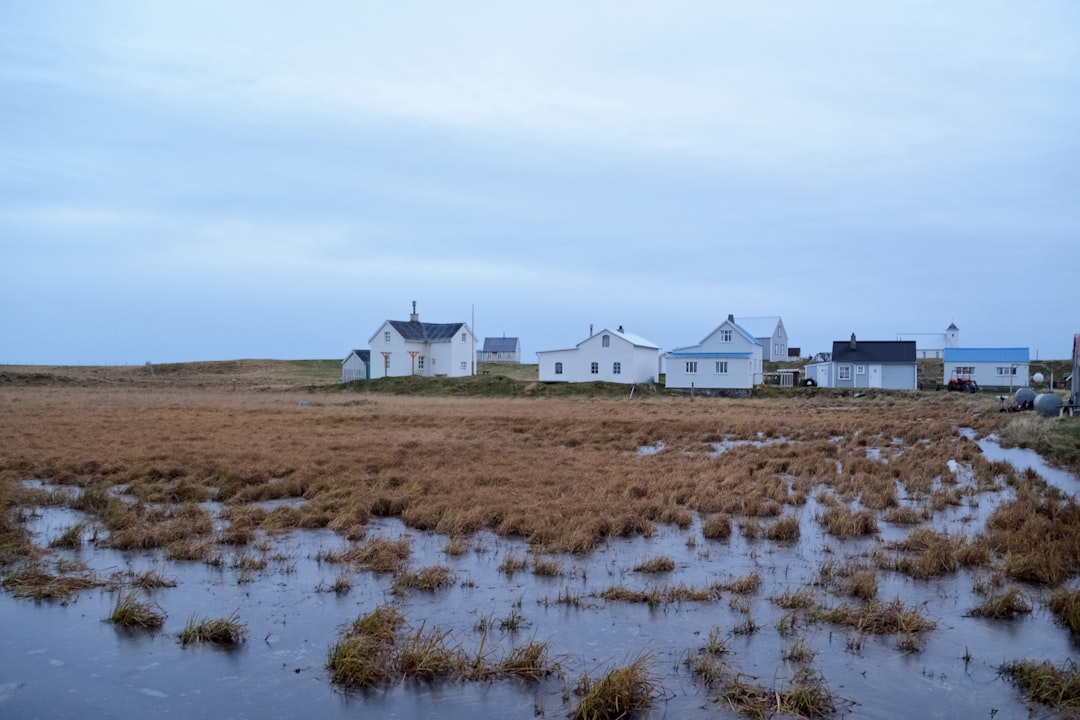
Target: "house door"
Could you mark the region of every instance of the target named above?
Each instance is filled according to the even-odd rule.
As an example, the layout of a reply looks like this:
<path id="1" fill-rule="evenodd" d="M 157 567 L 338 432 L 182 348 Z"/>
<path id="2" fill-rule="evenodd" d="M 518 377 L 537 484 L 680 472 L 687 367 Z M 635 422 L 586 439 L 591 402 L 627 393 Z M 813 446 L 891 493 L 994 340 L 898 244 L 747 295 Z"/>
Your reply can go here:
<path id="1" fill-rule="evenodd" d="M 868 383 L 870 388 L 882 388 L 882 369 L 880 365 L 869 365 L 868 369 L 869 373 Z"/>

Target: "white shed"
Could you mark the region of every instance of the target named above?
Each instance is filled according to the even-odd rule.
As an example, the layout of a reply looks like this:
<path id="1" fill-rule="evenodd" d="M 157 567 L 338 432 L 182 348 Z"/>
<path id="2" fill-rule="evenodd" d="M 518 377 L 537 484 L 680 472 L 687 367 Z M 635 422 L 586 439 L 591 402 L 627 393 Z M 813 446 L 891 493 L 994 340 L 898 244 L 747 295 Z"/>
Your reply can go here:
<path id="1" fill-rule="evenodd" d="M 370 350 L 353 349 L 342 362 L 342 373 L 340 383 L 348 382 L 356 380 L 370 379 Z"/>
<path id="2" fill-rule="evenodd" d="M 945 348 L 943 355 L 943 381 L 946 385 L 954 377 L 959 378 L 963 377 L 973 380 L 981 387 L 1019 388 L 1029 386 L 1029 348 Z"/>
<path id="3" fill-rule="evenodd" d="M 604 330 L 592 335 L 572 349 L 538 351 L 538 379 L 543 382 L 580 382 L 603 381 L 628 384 L 654 382 L 659 370 L 659 347 L 646 339 L 625 331 L 621 326 L 614 330 Z"/>

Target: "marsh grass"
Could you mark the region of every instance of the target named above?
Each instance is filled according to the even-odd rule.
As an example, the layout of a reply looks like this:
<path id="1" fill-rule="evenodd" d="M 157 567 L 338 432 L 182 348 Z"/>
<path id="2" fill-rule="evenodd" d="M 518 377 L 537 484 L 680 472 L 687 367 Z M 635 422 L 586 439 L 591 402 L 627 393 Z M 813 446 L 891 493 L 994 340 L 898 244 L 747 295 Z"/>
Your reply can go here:
<path id="1" fill-rule="evenodd" d="M 411 590 L 415 590 L 427 592 L 432 592 L 438 589 L 451 586 L 456 582 L 456 578 L 450 568 L 445 566 L 429 566 L 418 570 L 414 572 L 402 571 L 395 576 L 392 587 L 392 592 L 396 594 L 404 594 Z"/>
<path id="2" fill-rule="evenodd" d="M 826 509 L 818 518 L 819 522 L 827 533 L 841 539 L 845 538 L 865 536 L 878 532 L 878 526 L 874 513 L 865 510 L 856 511 L 844 506 L 837 506 Z"/>
<path id="3" fill-rule="evenodd" d="M 225 618 L 206 618 L 198 619 L 192 616 L 188 621 L 186 627 L 177 636 L 182 645 L 209 643 L 225 646 L 230 646 L 242 643 L 246 634 L 246 626 L 239 622 L 237 611 Z"/>
<path id="4" fill-rule="evenodd" d="M 83 547 L 83 537 L 87 528 L 86 523 L 79 522 L 72 525 L 67 528 L 49 543 L 49 547 L 54 548 L 77 549 Z"/>
<path id="5" fill-rule="evenodd" d="M 3 586 L 17 598 L 28 598 L 36 600 L 65 600 L 82 591 L 104 585 L 93 573 L 85 573 L 78 575 L 52 574 L 39 564 L 32 563 L 18 568 L 11 572 L 4 578 Z"/>
<path id="6" fill-rule="evenodd" d="M 669 572 L 675 569 L 675 562 L 671 558 L 664 556 L 658 556 L 644 560 L 633 568 L 633 572 L 642 573 L 654 573 Z"/>
<path id="7" fill-rule="evenodd" d="M 796 543 L 800 536 L 800 523 L 797 517 L 789 515 L 781 518 L 777 520 L 768 526 L 765 531 L 765 537 L 772 541 L 787 545 Z"/>
<path id="8" fill-rule="evenodd" d="M 863 634 L 878 634 L 923 633 L 934 629 L 937 624 L 922 615 L 917 609 L 907 607 L 898 599 L 886 603 L 875 600 L 860 607 L 842 604 L 830 610 L 822 610 L 818 616 L 831 623 L 849 627 Z"/>
<path id="9" fill-rule="evenodd" d="M 124 587 L 129 587 L 147 591 L 169 587 L 176 587 L 177 581 L 173 578 L 166 577 L 158 570 L 153 569 L 140 572 L 130 571 L 118 571 L 110 574 L 105 586 L 112 590 L 118 590 Z"/>
<path id="10" fill-rule="evenodd" d="M 404 566 L 411 553 L 411 539 L 408 535 L 394 540 L 383 538 L 374 538 L 360 545 L 351 547 L 337 556 L 340 560 L 377 573 L 396 573 Z"/>
<path id="11" fill-rule="evenodd" d="M 729 539 L 732 533 L 732 521 L 730 516 L 726 514 L 718 514 L 710 517 L 703 523 L 701 529 L 702 535 L 705 539 L 716 540 L 725 540 Z"/>
<path id="12" fill-rule="evenodd" d="M 1052 594 L 1049 603 L 1049 607 L 1052 613 L 1074 634 L 1080 634 L 1080 589 L 1061 588 Z"/>
<path id="13" fill-rule="evenodd" d="M 140 601 L 138 591 L 133 591 L 118 597 L 111 614 L 108 618 L 109 622 L 126 627 L 149 629 L 153 630 L 162 627 L 167 616 L 160 607 L 149 603 Z"/>
<path id="14" fill-rule="evenodd" d="M 562 574 L 562 562 L 557 558 L 540 558 L 538 557 L 533 559 L 533 574 L 538 576 L 549 577 L 555 577 Z"/>
<path id="15" fill-rule="evenodd" d="M 720 697 L 733 709 L 742 714 L 762 720 L 777 714 L 803 718 L 829 717 L 837 711 L 837 701 L 820 674 L 809 669 L 799 671 L 785 689 L 770 689 L 739 674 L 731 676 L 725 683 Z"/>
<path id="16" fill-rule="evenodd" d="M 574 720 L 613 720 L 630 717 L 650 707 L 657 690 L 657 681 L 649 670 L 650 656 L 646 655 L 637 658 L 625 666 L 615 668 L 596 681 L 584 675 L 576 687 L 580 698 L 569 716 Z"/>
<path id="17" fill-rule="evenodd" d="M 989 595 L 978 605 L 969 611 L 969 615 L 976 617 L 984 617 L 994 619 L 1012 619 L 1018 615 L 1030 614 L 1033 609 L 1031 602 L 1018 587 L 1013 586 L 1003 592 Z"/>
<path id="18" fill-rule="evenodd" d="M 558 663 L 550 660 L 548 656 L 549 645 L 545 642 L 534 641 L 521 645 L 513 647 L 507 656 L 498 661 L 495 666 L 495 671 L 500 674 L 533 680 L 538 680 L 558 672 L 560 668 Z"/>
<path id="19" fill-rule="evenodd" d="M 528 561 L 525 557 L 508 554 L 504 557 L 498 568 L 499 572 L 506 574 L 509 577 L 511 577 L 517 572 L 528 568 Z"/>
<path id="20" fill-rule="evenodd" d="M 1000 666 L 1000 672 L 1010 678 L 1012 682 L 1025 691 L 1030 698 L 1055 709 L 1072 713 L 1080 712 L 1080 668 L 1074 660 L 1068 659 L 1059 667 L 1047 661 L 1039 662 L 1027 660 L 1018 660 Z"/>

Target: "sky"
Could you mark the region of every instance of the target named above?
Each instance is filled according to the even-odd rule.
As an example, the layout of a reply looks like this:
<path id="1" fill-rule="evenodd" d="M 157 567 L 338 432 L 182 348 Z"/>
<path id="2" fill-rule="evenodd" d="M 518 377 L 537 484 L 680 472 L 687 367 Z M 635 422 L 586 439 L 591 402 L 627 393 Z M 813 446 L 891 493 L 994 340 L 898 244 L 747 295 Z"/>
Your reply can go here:
<path id="1" fill-rule="evenodd" d="M 344 358 L 389 319 L 407 320 L 414 300 L 423 322 L 468 322 L 479 336 L 519 336 L 527 363 L 541 350 L 573 347 L 595 329 L 622 327 L 666 349 L 698 343 L 728 316 L 779 316 L 803 355 L 830 350 L 834 339 L 895 340 L 900 333 L 940 333 L 955 322 L 964 347 L 1030 347 L 1032 358 L 1067 359 L 1080 322 L 1080 7 L 1074 0 L 896 0 L 473 1 L 117 0 L 0 0 L 0 364 L 115 365 L 207 360 Z"/>

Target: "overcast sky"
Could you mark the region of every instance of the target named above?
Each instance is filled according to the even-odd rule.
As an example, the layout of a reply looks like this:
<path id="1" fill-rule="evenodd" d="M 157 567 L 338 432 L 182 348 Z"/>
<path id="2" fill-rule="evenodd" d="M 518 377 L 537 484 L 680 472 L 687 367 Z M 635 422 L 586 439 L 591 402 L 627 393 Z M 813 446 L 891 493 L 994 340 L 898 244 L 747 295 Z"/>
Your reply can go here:
<path id="1" fill-rule="evenodd" d="M 478 336 L 520 336 L 526 362 L 539 350 L 573 347 L 595 328 L 623 326 L 666 349 L 698 342 L 728 316 L 779 315 L 803 354 L 829 349 L 834 339 L 894 340 L 898 333 L 939 333 L 954 321 L 964 347 L 1031 347 L 1032 358 L 1068 358 L 1080 321 L 1080 4 L 1074 0 L 776 1 L 749 0 L 448 2 L 130 1 L 0 1 L 0 364 L 118 364 L 249 358 L 343 358 L 388 319 L 407 319 L 414 299 L 425 322 L 474 322 Z"/>

